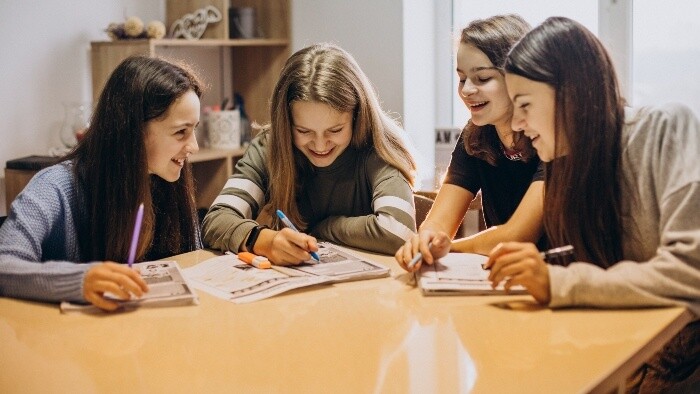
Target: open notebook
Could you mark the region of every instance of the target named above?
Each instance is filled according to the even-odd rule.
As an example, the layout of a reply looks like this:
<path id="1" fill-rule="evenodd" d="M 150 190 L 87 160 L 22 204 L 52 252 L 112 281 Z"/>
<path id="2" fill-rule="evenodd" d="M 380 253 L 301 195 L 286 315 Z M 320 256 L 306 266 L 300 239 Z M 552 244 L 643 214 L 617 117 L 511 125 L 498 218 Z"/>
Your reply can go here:
<path id="1" fill-rule="evenodd" d="M 234 255 L 227 254 L 208 259 L 194 266 L 185 269 L 184 273 L 196 288 L 223 299 L 236 303 L 243 303 L 256 301 L 271 297 L 294 289 L 322 284 L 375 278 L 388 276 L 390 270 L 382 265 L 359 257 L 344 248 L 321 241 L 318 252 L 321 262 L 311 260 L 295 266 L 279 266 L 273 265 L 272 269 L 258 269 L 241 261 Z"/>
<path id="2" fill-rule="evenodd" d="M 487 260 L 487 256 L 469 253 L 450 253 L 431 265 L 423 263 L 419 272 L 418 284 L 424 295 L 451 295 L 468 294 L 472 295 L 515 294 L 526 294 L 525 289 L 521 286 L 513 286 L 507 294 L 501 285 L 494 290 L 491 286 L 491 282 L 487 279 L 490 271 L 485 270 L 481 267 Z"/>

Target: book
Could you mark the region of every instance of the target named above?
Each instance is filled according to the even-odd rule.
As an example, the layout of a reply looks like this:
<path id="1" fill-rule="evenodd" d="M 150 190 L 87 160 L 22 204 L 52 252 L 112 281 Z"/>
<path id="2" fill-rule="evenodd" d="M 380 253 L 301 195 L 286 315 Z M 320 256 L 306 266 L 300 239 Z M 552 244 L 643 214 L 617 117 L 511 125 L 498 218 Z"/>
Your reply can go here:
<path id="1" fill-rule="evenodd" d="M 234 303 L 245 303 L 265 299 L 297 288 L 355 280 L 369 279 L 388 276 L 390 271 L 387 267 L 361 258 L 333 244 L 320 242 L 318 254 L 321 262 L 310 260 L 295 266 L 283 266 L 273 265 L 271 269 L 259 269 L 240 260 L 236 255 L 226 254 L 208 259 L 183 271 L 195 288 Z"/>
<path id="2" fill-rule="evenodd" d="M 431 265 L 423 264 L 419 272 L 418 284 L 424 295 L 457 295 L 461 294 L 478 295 L 484 295 L 527 294 L 523 286 L 514 286 L 506 294 L 502 283 L 494 289 L 488 279 L 490 271 L 481 267 L 488 260 L 487 256 L 470 253 L 449 253 Z"/>
<path id="3" fill-rule="evenodd" d="M 190 305 L 195 305 L 199 303 L 198 297 L 183 275 L 183 271 L 175 261 L 151 261 L 133 264 L 132 268 L 139 271 L 150 290 L 140 298 L 133 298 L 129 300 L 120 300 L 113 294 L 105 293 L 105 297 L 119 302 L 122 308 L 129 309 L 139 307 L 156 307 Z M 65 301 L 60 304 L 60 312 L 82 311 L 87 312 L 102 311 L 94 305 L 87 305 L 75 304 Z"/>

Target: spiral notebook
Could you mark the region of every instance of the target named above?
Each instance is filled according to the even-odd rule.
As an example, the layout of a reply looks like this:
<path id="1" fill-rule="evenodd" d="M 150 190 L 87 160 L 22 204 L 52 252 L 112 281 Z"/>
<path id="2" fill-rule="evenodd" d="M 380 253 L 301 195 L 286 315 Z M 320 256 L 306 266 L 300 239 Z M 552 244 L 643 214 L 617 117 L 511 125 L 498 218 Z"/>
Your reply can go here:
<path id="1" fill-rule="evenodd" d="M 497 288 L 493 289 L 488 278 L 490 271 L 482 269 L 482 265 L 489 259 L 483 255 L 468 253 L 450 253 L 431 265 L 423 263 L 421 269 L 417 275 L 419 275 L 418 284 L 424 295 L 493 295 L 516 294 L 526 294 L 525 289 L 521 286 L 514 286 L 506 293 L 501 283 Z"/>

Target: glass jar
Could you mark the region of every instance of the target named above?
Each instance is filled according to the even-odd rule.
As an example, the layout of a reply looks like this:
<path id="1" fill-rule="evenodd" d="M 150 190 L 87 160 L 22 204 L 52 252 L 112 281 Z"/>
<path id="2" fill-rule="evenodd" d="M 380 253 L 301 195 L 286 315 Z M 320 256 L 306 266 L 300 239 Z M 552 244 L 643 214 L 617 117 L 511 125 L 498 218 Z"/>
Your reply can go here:
<path id="1" fill-rule="evenodd" d="M 60 138 L 65 148 L 72 149 L 80 140 L 89 127 L 90 115 L 90 105 L 85 103 L 66 102 L 68 103 L 63 103 L 64 107 L 64 118 L 60 133 Z"/>

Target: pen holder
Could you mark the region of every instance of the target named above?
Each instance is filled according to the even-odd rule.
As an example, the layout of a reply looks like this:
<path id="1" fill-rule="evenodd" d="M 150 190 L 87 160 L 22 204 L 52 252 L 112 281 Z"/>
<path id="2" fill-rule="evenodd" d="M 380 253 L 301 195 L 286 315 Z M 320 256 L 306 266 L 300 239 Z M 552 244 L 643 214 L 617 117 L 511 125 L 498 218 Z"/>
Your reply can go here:
<path id="1" fill-rule="evenodd" d="M 210 147 L 216 149 L 235 149 L 240 147 L 240 113 L 238 109 L 233 110 L 218 111 L 210 112 L 207 116 L 207 129 Z"/>

